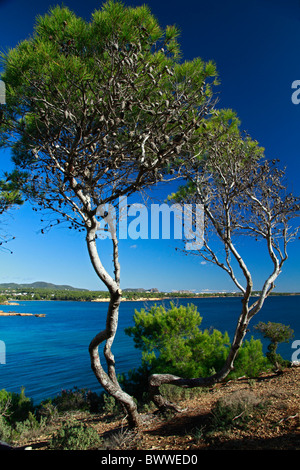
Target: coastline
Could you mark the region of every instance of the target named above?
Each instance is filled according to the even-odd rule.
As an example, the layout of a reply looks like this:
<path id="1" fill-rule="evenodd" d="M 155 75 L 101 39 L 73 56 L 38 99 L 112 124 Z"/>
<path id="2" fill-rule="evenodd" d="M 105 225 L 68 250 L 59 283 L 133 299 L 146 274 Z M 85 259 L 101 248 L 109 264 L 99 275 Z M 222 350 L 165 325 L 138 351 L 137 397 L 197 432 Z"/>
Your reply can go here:
<path id="1" fill-rule="evenodd" d="M 228 296 L 217 295 L 214 295 L 210 296 L 193 296 L 195 297 L 187 296 L 181 296 L 161 297 L 154 298 L 150 297 L 143 297 L 132 299 L 122 298 L 121 301 L 124 302 L 130 302 L 149 301 L 155 301 L 183 299 L 189 299 L 193 300 L 194 299 L 209 298 L 213 298 L 238 297 L 236 296 L 232 296 L 226 295 Z M 111 300 L 108 298 L 100 298 L 98 299 L 93 299 L 89 301 L 91 302 L 108 302 Z"/>
<path id="2" fill-rule="evenodd" d="M 178 298 L 180 297 L 160 297 L 154 298 L 140 297 L 142 298 L 133 299 L 121 298 L 121 300 L 122 302 L 127 301 L 156 301 L 172 299 Z M 89 302 L 109 302 L 110 300 L 110 298 L 101 298 L 97 299 L 93 299 Z M 198 297 L 192 297 L 195 298 L 200 298 Z M 188 298 L 190 297 L 185 297 Z M 183 298 L 182 296 L 181 298 Z"/>
<path id="3" fill-rule="evenodd" d="M 37 314 L 27 313 L 9 312 L 5 312 L 0 310 L 0 316 L 31 316 L 40 317 L 44 317 L 47 315 L 45 314 Z"/>
<path id="4" fill-rule="evenodd" d="M 5 312 L 1 310 L 0 311 L 0 316 L 31 316 L 40 317 L 44 317 L 47 315 L 45 314 L 39 314 L 25 313 L 21 313 L 13 311 Z M 0 302 L 0 305 L 11 306 L 17 306 L 20 304 L 16 302 L 3 301 L 5 302 Z"/>
<path id="5" fill-rule="evenodd" d="M 143 302 L 171 300 L 186 299 L 190 299 L 191 301 L 195 299 L 230 298 L 240 298 L 243 296 L 240 294 L 231 294 L 222 293 L 218 294 L 214 294 L 186 295 L 170 295 L 172 296 L 167 295 L 159 297 L 146 297 L 130 298 L 122 297 L 120 302 Z M 7 306 L 18 306 L 20 302 L 32 302 L 36 301 L 49 302 L 51 301 L 56 302 L 91 302 L 96 303 L 107 302 L 111 301 L 109 297 L 100 297 L 93 299 L 26 299 L 17 299 L 17 302 L 12 300 L 10 301 L 0 301 L 0 305 Z M 279 296 L 283 297 L 300 296 L 300 292 L 294 293 L 274 293 L 269 296 L 274 297 Z M 23 314 L 15 312 L 5 312 L 0 310 L 0 316 L 16 315 L 20 316 L 24 316 L 35 315 L 33 314 Z M 254 293 L 251 297 L 258 297 L 258 294 Z M 37 314 L 34 316 L 43 316 L 43 314 Z"/>
<path id="6" fill-rule="evenodd" d="M 223 298 L 238 298 L 243 296 L 239 294 L 212 294 L 197 295 L 193 296 L 186 295 L 186 296 L 182 295 L 176 296 L 150 297 L 141 297 L 132 299 L 122 298 L 121 301 L 131 302 L 146 301 L 159 301 L 163 300 L 182 299 L 200 299 Z M 270 295 L 270 297 L 281 296 L 299 296 L 300 293 L 279 293 L 277 294 L 275 293 Z M 103 298 L 93 299 L 89 302 L 109 302 L 111 298 L 107 297 L 108 298 Z M 254 293 L 253 297 L 258 297 Z"/>

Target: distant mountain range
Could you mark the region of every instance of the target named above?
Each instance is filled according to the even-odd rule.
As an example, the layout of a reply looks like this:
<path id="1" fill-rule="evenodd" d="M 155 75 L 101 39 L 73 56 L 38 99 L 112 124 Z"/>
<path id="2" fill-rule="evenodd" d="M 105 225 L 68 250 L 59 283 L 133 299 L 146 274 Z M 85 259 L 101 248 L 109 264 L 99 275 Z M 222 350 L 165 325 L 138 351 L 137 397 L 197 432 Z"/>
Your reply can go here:
<path id="1" fill-rule="evenodd" d="M 25 291 L 33 289 L 47 289 L 51 291 L 77 291 L 94 292 L 89 289 L 83 288 L 79 288 L 68 285 L 59 285 L 47 282 L 38 281 L 31 283 L 0 283 L 0 295 L 5 290 L 23 290 Z M 121 290 L 125 293 L 126 292 L 139 293 L 141 294 L 146 293 L 162 293 L 156 288 L 145 289 L 143 288 L 125 288 Z M 230 293 L 222 292 L 205 292 L 199 295 L 240 295 L 240 293 L 228 292 Z M 193 294 L 193 291 L 181 290 L 179 291 L 172 291 L 171 294 Z M 281 293 L 273 292 L 269 295 L 300 295 L 300 292 L 290 293 Z M 254 291 L 252 295 L 257 297 L 258 293 Z"/>
<path id="2" fill-rule="evenodd" d="M 59 290 L 80 291 L 89 291 L 89 289 L 80 288 L 76 288 L 72 286 L 68 285 L 58 285 L 51 283 L 40 281 L 30 283 L 20 283 L 22 284 L 14 283 L 0 283 L 0 290 L 9 289 L 39 289 Z M 160 292 L 155 288 L 148 289 L 140 288 L 124 288 L 122 292 L 135 292 L 140 293 L 151 292 L 155 293 L 156 292 Z"/>
<path id="3" fill-rule="evenodd" d="M 51 283 L 39 281 L 29 284 L 7 283 L 0 283 L 0 289 L 30 289 L 34 288 L 39 289 L 63 290 L 69 290 L 88 291 L 88 289 L 78 288 L 73 287 L 68 285 L 58 285 Z"/>

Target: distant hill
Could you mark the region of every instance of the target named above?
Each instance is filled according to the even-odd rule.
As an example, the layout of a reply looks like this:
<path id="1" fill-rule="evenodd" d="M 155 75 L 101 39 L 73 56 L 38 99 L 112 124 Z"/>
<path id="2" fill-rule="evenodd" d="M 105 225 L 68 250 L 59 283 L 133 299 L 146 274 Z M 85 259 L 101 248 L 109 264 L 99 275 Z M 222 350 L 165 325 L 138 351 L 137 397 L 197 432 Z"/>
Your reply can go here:
<path id="1" fill-rule="evenodd" d="M 51 283 L 39 281 L 29 284 L 7 283 L 1 283 L 0 285 L 0 289 L 42 289 L 61 290 L 65 290 L 88 291 L 88 289 L 78 288 L 73 287 L 68 285 L 58 285 Z"/>

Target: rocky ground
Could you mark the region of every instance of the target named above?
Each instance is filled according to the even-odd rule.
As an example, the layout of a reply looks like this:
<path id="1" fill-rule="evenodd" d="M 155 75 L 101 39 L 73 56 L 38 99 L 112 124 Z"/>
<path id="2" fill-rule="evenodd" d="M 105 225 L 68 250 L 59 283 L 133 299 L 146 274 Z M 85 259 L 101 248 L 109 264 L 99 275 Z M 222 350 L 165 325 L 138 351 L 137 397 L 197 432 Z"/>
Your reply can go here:
<path id="1" fill-rule="evenodd" d="M 287 369 L 281 374 L 268 374 L 252 380 L 244 378 L 217 385 L 210 389 L 200 391 L 191 398 L 181 400 L 180 405 L 186 410 L 180 413 L 163 417 L 153 411 L 141 415 L 142 423 L 139 432 L 129 431 L 123 418 L 116 419 L 108 415 L 101 416 L 82 413 L 78 413 L 76 419 L 96 428 L 102 439 L 103 445 L 102 449 L 117 450 L 177 450 L 181 451 L 196 450 L 234 449 L 239 450 L 300 450 L 300 366 Z M 217 418 L 215 406 L 217 402 L 224 398 L 233 405 L 238 400 L 251 404 L 251 407 L 231 417 L 231 421 L 222 426 Z M 31 446 L 33 450 L 47 450 L 51 434 L 44 434 L 18 444 Z"/>

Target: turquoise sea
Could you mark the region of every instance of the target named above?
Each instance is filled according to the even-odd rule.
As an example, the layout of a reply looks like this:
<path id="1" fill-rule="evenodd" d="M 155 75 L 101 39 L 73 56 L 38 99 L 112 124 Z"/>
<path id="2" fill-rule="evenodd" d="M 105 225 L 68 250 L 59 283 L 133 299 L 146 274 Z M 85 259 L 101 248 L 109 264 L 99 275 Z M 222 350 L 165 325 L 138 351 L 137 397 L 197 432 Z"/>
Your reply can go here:
<path id="1" fill-rule="evenodd" d="M 91 370 L 88 349 L 89 341 L 105 326 L 107 303 L 56 301 L 25 301 L 16 306 L 1 306 L 1 310 L 25 313 L 37 313 L 46 314 L 46 317 L 0 317 L 0 386 L 0 390 L 4 388 L 12 392 L 20 392 L 21 386 L 25 387 L 25 394 L 37 403 L 60 393 L 62 389 L 71 389 L 75 386 L 100 392 L 101 388 Z M 300 361 L 300 296 L 275 296 L 267 299 L 261 312 L 253 318 L 246 339 L 250 339 L 252 335 L 258 339 L 263 337 L 252 327 L 260 321 L 272 321 L 289 325 L 294 331 L 294 339 L 288 344 L 280 345 L 278 351 L 285 359 L 291 360 L 292 354 L 299 350 L 298 359 Z M 181 304 L 195 303 L 203 319 L 201 329 L 212 327 L 233 336 L 241 305 L 241 298 L 226 298 L 180 299 L 173 300 Z M 134 348 L 132 339 L 124 334 L 124 328 L 133 324 L 134 310 L 160 302 L 130 302 L 121 303 L 118 332 L 112 349 L 115 356 L 117 373 L 123 373 L 140 365 L 141 352 Z M 297 349 L 292 348 L 293 342 L 298 341 Z M 170 301 L 166 300 L 162 302 L 168 307 Z M 265 349 L 267 344 L 262 339 Z"/>

